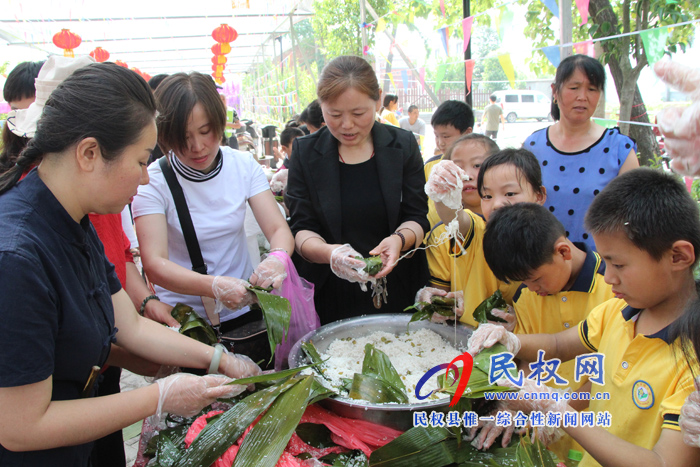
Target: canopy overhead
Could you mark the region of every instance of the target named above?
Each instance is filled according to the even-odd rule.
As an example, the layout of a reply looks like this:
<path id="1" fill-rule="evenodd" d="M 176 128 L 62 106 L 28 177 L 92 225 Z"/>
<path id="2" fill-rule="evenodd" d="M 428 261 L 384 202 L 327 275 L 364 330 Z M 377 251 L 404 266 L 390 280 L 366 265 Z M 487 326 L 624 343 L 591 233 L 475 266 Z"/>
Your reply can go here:
<path id="1" fill-rule="evenodd" d="M 217 43 L 212 37 L 213 30 L 222 24 L 227 24 L 238 32 L 238 38 L 230 43 L 231 52 L 226 55 L 227 59 L 224 75 L 247 72 L 253 65 L 273 56 L 274 38 L 290 32 L 290 21 L 294 23 L 312 16 L 310 0 L 249 0 L 250 9 L 246 7 L 246 0 L 204 0 L 196 3 L 155 0 L 122 0 L 115 2 L 80 0 L 9 0 L 0 11 L 0 51 L 6 42 L 5 52 L 0 52 L 0 62 L 6 61 L 20 49 L 27 54 L 25 60 L 40 60 L 51 54 L 63 54 L 63 50 L 54 45 L 52 37 L 63 29 L 68 29 L 81 37 L 82 43 L 73 51 L 77 55 L 87 55 L 98 46 L 110 53 L 109 61 L 121 61 L 150 75 L 194 71 L 211 74 L 213 53 L 211 47 Z"/>

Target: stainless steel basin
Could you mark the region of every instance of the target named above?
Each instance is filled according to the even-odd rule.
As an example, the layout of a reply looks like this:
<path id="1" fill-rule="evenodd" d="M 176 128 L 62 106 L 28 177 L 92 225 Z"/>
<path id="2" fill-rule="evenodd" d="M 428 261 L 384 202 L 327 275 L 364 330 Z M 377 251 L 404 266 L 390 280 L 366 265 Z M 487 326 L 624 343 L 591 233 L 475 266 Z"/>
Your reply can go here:
<path id="1" fill-rule="evenodd" d="M 397 335 L 406 332 L 411 315 L 407 314 L 387 314 L 367 315 L 338 321 L 321 327 L 307 334 L 292 347 L 288 359 L 289 367 L 294 368 L 308 364 L 300 345 L 304 341 L 311 341 L 321 353 L 326 351 L 331 342 L 338 338 L 357 337 L 380 331 L 388 332 Z M 366 420 L 403 431 L 413 427 L 413 411 L 439 411 L 448 412 L 449 398 L 429 402 L 413 404 L 373 404 L 345 398 L 336 397 L 323 400 L 320 404 L 339 415 L 350 418 Z M 472 327 L 461 324 L 455 326 L 433 323 L 426 320 L 410 323 L 410 330 L 425 328 L 432 330 L 454 345 L 458 350 L 466 351 L 468 339 L 473 331 Z M 435 362 L 437 364 L 450 362 Z"/>

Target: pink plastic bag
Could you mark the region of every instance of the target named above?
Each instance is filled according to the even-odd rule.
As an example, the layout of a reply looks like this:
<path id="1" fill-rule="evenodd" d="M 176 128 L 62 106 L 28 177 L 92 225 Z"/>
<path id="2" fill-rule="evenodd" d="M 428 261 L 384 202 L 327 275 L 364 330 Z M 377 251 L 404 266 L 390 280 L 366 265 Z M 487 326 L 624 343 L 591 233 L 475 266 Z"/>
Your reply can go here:
<path id="1" fill-rule="evenodd" d="M 280 251 L 274 251 L 270 253 L 285 263 L 287 275 L 279 289 L 272 292 L 289 300 L 291 307 L 291 314 L 290 325 L 287 337 L 275 350 L 275 370 L 279 371 L 286 366 L 288 356 L 292 346 L 307 333 L 316 329 L 320 326 L 320 320 L 314 306 L 314 285 L 299 276 L 293 263 L 288 255 Z"/>

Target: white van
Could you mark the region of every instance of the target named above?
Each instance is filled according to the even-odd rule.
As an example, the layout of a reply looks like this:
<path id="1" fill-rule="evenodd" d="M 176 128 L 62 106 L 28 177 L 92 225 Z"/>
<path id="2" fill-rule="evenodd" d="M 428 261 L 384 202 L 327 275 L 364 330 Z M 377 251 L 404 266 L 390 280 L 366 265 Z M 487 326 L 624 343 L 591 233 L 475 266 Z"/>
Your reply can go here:
<path id="1" fill-rule="evenodd" d="M 547 119 L 551 120 L 551 102 L 550 98 L 540 91 L 516 90 L 511 90 L 507 91 L 496 91 L 492 94 L 496 96 L 496 103 L 500 105 L 503 109 L 505 119 L 510 123 L 514 123 L 516 119 L 531 118 L 535 118 L 539 121 Z"/>

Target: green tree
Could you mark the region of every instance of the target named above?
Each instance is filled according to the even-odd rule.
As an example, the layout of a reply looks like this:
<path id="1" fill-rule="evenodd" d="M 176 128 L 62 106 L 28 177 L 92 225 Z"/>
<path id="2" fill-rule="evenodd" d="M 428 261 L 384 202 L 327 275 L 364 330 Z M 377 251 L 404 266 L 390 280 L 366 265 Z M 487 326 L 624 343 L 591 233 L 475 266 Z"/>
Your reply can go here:
<path id="1" fill-rule="evenodd" d="M 671 2 L 664 0 L 590 0 L 589 9 L 589 24 L 574 30 L 574 41 L 586 40 L 590 38 L 600 38 L 665 26 L 691 20 L 700 16 L 700 3 L 695 0 L 675 0 Z M 637 85 L 637 81 L 643 68 L 648 66 L 648 58 L 639 34 L 602 41 L 603 54 L 599 58 L 603 64 L 607 64 L 613 77 L 620 102 L 620 120 L 625 121 L 633 120 L 642 123 L 649 123 L 645 105 Z M 524 33 L 535 40 L 535 46 L 540 47 L 553 44 L 557 42 L 550 28 L 542 26 L 551 24 L 552 14 L 538 1 L 530 2 L 527 17 L 529 24 Z M 620 124 L 622 132 L 631 136 L 637 141 L 640 161 L 647 166 L 658 152 L 658 145 L 650 127 L 637 125 Z M 674 53 L 679 49 L 684 50 L 693 37 L 693 24 L 674 28 L 668 36 L 666 53 Z M 542 54 L 531 62 L 531 67 L 539 71 L 551 71 L 553 67 L 547 65 Z M 580 24 L 578 12 L 574 9 L 574 24 Z"/>

